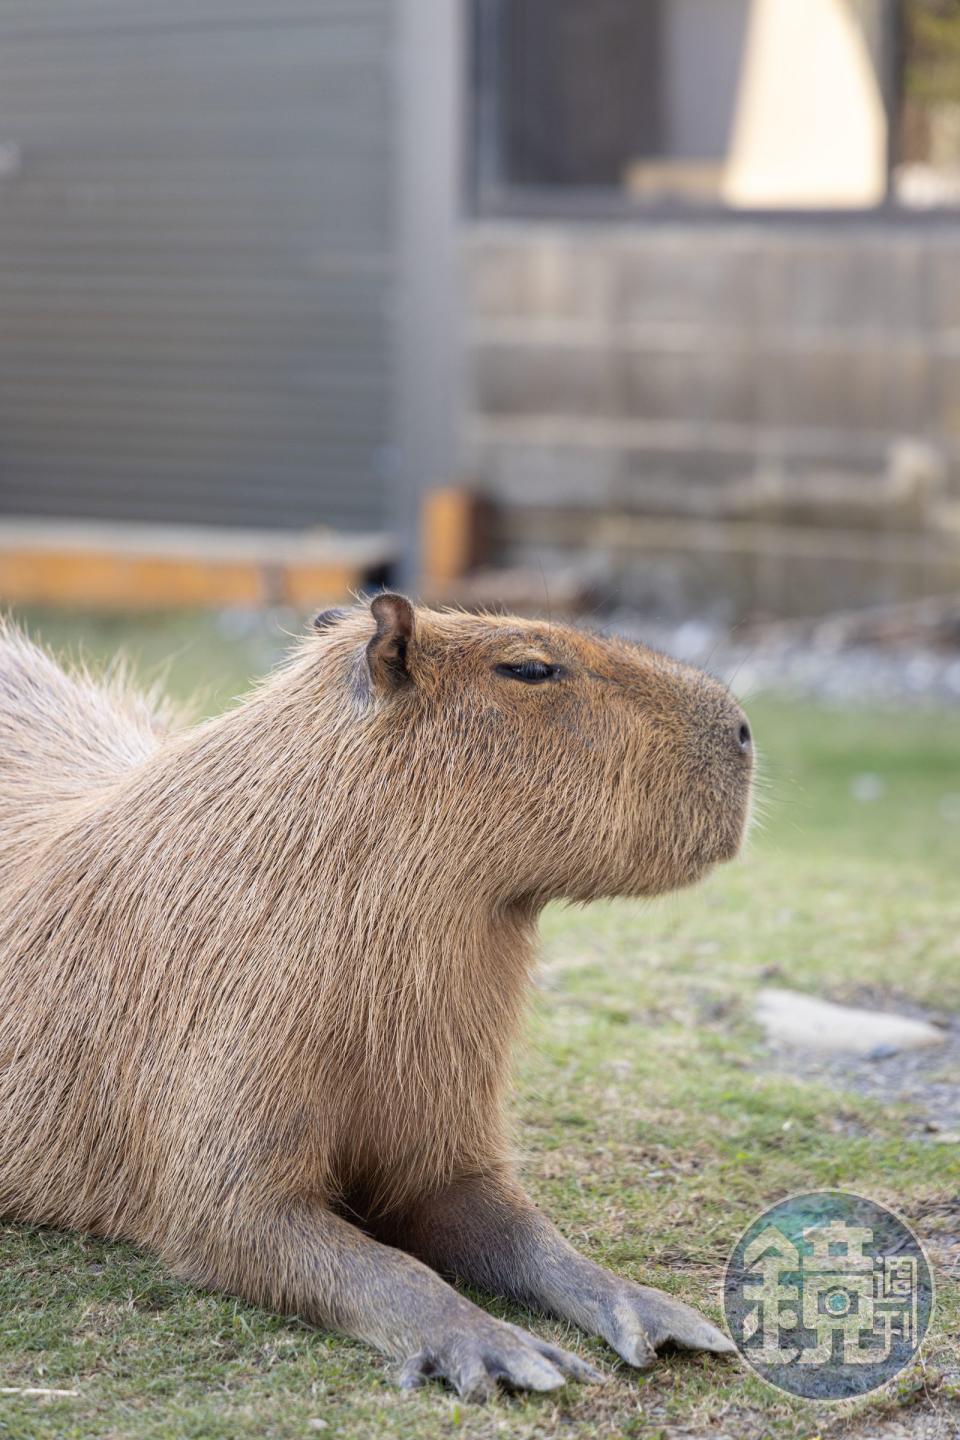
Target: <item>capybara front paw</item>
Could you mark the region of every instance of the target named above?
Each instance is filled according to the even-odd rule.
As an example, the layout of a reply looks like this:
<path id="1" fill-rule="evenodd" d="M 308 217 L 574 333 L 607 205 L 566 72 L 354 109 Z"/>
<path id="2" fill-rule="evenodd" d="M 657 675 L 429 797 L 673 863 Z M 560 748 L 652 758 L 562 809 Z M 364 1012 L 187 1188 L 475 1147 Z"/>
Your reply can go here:
<path id="1" fill-rule="evenodd" d="M 624 1282 L 624 1288 L 613 1300 L 607 1339 L 624 1361 L 643 1370 L 653 1365 L 660 1350 L 667 1346 L 726 1355 L 736 1352 L 736 1348 L 728 1337 L 692 1307 L 656 1289 Z"/>
<path id="2" fill-rule="evenodd" d="M 444 1379 L 466 1400 L 483 1403 L 495 1393 L 498 1384 L 517 1390 L 550 1391 L 560 1388 L 567 1379 L 597 1383 L 604 1380 L 602 1374 L 580 1358 L 546 1342 L 516 1326 L 485 1318 L 481 1324 L 447 1334 L 438 1344 L 423 1348 L 403 1362 L 399 1375 L 399 1384 L 404 1389 L 416 1388 L 429 1379 Z"/>

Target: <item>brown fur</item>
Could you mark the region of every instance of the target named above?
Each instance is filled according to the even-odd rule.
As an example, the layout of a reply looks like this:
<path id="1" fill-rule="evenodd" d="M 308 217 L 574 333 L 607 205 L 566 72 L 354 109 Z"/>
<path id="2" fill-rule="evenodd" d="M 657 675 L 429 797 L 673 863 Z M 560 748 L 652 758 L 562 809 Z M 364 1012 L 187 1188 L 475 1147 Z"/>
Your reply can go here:
<path id="1" fill-rule="evenodd" d="M 400 596 L 326 617 L 285 664 L 230 713 L 179 732 L 124 684 L 68 674 L 11 629 L 0 642 L 0 1215 L 127 1238 L 158 1252 L 178 1273 L 346 1328 L 399 1355 L 430 1342 L 406 1299 L 388 1326 L 370 1317 L 369 1293 L 394 1295 L 376 1267 L 384 1252 L 341 1218 L 425 1253 L 421 1203 L 472 1176 L 510 1177 L 502 1111 L 509 1053 L 522 1013 L 539 909 L 550 899 L 653 894 L 690 883 L 738 850 L 749 806 L 750 753 L 736 742 L 743 715 L 715 681 L 641 647 L 544 623 L 412 610 Z M 389 1251 L 390 1283 L 451 1307 L 416 1262 Z M 495 669 L 535 657 L 563 667 L 559 677 L 531 685 Z"/>

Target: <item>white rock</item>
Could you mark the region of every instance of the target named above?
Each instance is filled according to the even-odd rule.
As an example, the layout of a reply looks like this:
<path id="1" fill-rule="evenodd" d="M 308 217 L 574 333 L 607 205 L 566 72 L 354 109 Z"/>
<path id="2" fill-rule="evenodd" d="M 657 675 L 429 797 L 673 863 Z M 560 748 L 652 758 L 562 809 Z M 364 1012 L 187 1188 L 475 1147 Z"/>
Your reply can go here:
<path id="1" fill-rule="evenodd" d="M 833 1004 L 808 995 L 777 988 L 764 988 L 759 992 L 756 1009 L 757 1017 L 771 1039 L 810 1049 L 866 1056 L 879 1049 L 888 1052 L 917 1049 L 944 1043 L 946 1037 L 944 1032 L 927 1023 L 898 1015 Z"/>
<path id="2" fill-rule="evenodd" d="M 874 802 L 882 798 L 886 789 L 886 783 L 882 776 L 870 773 L 863 773 L 854 776 L 850 783 L 850 792 L 853 798 L 863 803 L 869 803 Z"/>

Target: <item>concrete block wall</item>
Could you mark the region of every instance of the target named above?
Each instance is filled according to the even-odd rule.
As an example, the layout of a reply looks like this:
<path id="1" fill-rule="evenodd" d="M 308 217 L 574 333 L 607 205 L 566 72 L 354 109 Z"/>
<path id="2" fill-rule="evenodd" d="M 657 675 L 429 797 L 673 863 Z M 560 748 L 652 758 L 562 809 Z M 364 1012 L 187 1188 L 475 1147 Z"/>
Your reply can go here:
<path id="1" fill-rule="evenodd" d="M 960 225 L 845 221 L 817 223 L 573 224 L 510 222 L 475 224 L 464 237 L 467 289 L 464 466 L 500 506 L 502 558 L 585 567 L 616 597 L 665 609 L 722 608 L 732 613 L 787 612 L 894 599 L 960 585 Z"/>

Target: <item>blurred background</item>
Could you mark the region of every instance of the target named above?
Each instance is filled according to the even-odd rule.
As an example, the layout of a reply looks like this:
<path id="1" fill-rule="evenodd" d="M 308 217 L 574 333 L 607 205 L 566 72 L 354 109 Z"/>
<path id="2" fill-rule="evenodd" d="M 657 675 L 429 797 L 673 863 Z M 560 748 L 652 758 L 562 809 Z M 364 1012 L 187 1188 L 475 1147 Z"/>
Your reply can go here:
<path id="1" fill-rule="evenodd" d="M 233 634 L 388 581 L 433 600 L 600 618 L 758 677 L 843 692 L 960 695 L 960 0 L 183 0 L 3 0 L 0 4 L 0 603 L 59 615 L 69 631 L 82 610 L 117 617 L 201 610 Z"/>

